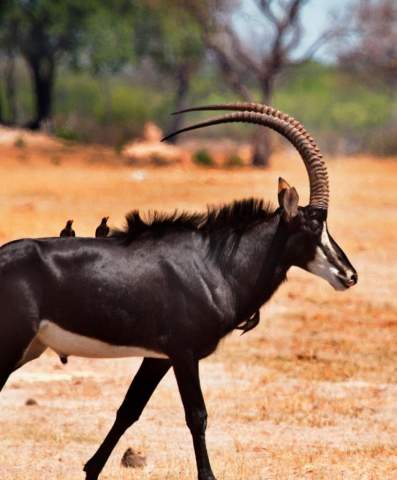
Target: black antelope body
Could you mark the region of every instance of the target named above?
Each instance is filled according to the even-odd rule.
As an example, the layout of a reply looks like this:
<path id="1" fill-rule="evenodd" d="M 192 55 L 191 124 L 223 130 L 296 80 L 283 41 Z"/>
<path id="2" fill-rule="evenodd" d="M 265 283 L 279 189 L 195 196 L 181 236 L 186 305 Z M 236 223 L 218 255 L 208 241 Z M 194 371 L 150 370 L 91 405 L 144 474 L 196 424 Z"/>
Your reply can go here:
<path id="1" fill-rule="evenodd" d="M 272 209 L 261 200 L 244 200 L 201 214 L 154 215 L 150 221 L 143 221 L 136 211 L 128 215 L 126 230 L 113 232 L 108 238 L 76 238 L 69 242 L 59 238 L 25 239 L 6 244 L 0 250 L 0 294 L 2 335 L 0 341 L 0 389 L 13 371 L 51 348 L 61 356 L 108 357 L 143 356 L 143 361 L 116 416 L 115 422 L 100 447 L 84 468 L 87 480 L 96 480 L 121 435 L 138 419 L 158 384 L 171 367 L 175 374 L 186 416 L 186 422 L 191 432 L 200 480 L 214 480 L 207 452 L 205 437 L 207 415 L 199 378 L 199 361 L 213 352 L 222 338 L 236 328 L 250 329 L 259 322 L 258 309 L 269 299 L 286 277 L 287 269 L 295 265 L 324 278 L 337 290 L 344 290 L 357 283 L 357 274 L 344 253 L 329 234 L 326 223 L 329 194 L 326 166 L 314 141 L 297 121 L 269 107 L 252 104 L 206 107 L 232 109 L 238 111 L 197 126 L 234 121 L 255 123 L 277 130 L 298 149 L 308 171 L 310 184 L 310 204 L 304 207 L 298 206 L 298 192 L 283 180 L 279 181 L 278 209 Z"/>

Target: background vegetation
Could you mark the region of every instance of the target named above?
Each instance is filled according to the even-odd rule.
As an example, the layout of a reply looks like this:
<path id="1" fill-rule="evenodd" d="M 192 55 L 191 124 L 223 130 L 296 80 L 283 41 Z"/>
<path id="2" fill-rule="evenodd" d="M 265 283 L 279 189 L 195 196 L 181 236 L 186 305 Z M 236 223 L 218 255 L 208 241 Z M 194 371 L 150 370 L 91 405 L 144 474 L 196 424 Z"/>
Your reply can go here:
<path id="1" fill-rule="evenodd" d="M 230 86 L 211 45 L 206 40 L 202 23 L 184 7 L 190 3 L 171 0 L 165 3 L 151 0 L 139 2 L 138 8 L 124 1 L 106 2 L 90 0 L 82 8 L 73 0 L 58 2 L 59 8 L 48 0 L 22 1 L 4 2 L 0 10 L 0 119 L 1 123 L 53 129 L 54 133 L 66 139 L 111 144 L 118 147 L 140 133 L 146 120 L 153 120 L 166 130 L 180 126 L 177 119 L 168 117 L 171 111 L 189 105 L 242 100 Z M 333 53 L 334 61 L 324 63 L 309 56 L 300 61 L 286 61 L 277 71 L 272 81 L 271 104 L 301 119 L 316 136 L 324 149 L 341 153 L 364 151 L 385 155 L 395 154 L 397 150 L 396 130 L 397 100 L 394 92 L 392 64 L 396 64 L 397 53 L 393 51 L 377 65 L 375 61 L 367 68 L 363 68 L 362 52 L 369 50 L 368 36 L 374 35 L 374 25 L 363 27 L 364 20 L 350 13 L 372 7 L 372 23 L 376 23 L 379 35 L 387 36 L 384 50 L 389 50 L 396 28 L 389 30 L 385 27 L 397 18 L 395 2 L 382 0 L 370 2 L 362 0 L 345 4 L 357 7 L 338 20 L 338 28 L 326 31 L 329 51 Z M 49 56 L 54 67 L 51 110 L 38 117 L 36 77 L 32 72 L 31 43 L 37 36 L 37 28 L 43 38 L 34 52 Z M 263 87 L 250 70 L 245 69 L 243 87 L 251 98 L 260 101 L 263 97 Z M 215 130 L 207 130 L 196 135 L 228 135 L 237 139 L 246 138 L 247 130 L 232 125 Z M 207 2 L 213 25 L 226 2 Z M 226 44 L 224 51 L 233 56 L 234 50 Z M 242 2 L 228 2 L 237 10 Z M 298 7 L 309 2 L 289 1 Z M 73 37 L 62 43 L 64 37 L 72 31 Z M 50 54 L 46 53 L 47 44 L 53 48 Z M 275 2 L 261 2 L 267 8 Z M 361 32 L 353 26 L 359 21 Z M 247 45 L 245 50 L 250 53 L 253 46 Z M 383 15 L 374 16 L 380 10 Z"/>

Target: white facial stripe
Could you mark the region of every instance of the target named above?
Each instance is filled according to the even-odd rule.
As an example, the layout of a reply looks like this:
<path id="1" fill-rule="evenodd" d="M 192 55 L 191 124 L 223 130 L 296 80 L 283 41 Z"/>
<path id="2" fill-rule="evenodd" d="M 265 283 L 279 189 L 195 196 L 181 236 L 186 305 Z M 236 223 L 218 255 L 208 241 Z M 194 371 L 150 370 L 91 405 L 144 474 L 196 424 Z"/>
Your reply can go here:
<path id="1" fill-rule="evenodd" d="M 327 227 L 326 223 L 324 221 L 321 237 L 321 242 L 322 246 L 326 249 L 329 254 L 331 254 L 332 258 L 335 262 L 338 262 L 338 256 L 336 252 L 335 251 L 328 234 Z"/>
<path id="2" fill-rule="evenodd" d="M 317 246 L 315 257 L 312 261 L 308 263 L 307 268 L 308 271 L 326 280 L 337 290 L 345 290 L 346 288 L 338 278 L 338 268 L 330 263 L 330 260 L 324 252 L 323 248 Z M 326 223 L 324 222 L 321 238 L 321 244 L 330 256 L 337 262 L 337 255 L 333 247 L 327 231 Z"/>
<path id="3" fill-rule="evenodd" d="M 136 356 L 142 357 L 163 358 L 168 358 L 163 354 L 138 347 L 130 346 L 114 345 L 92 338 L 80 335 L 66 330 L 54 323 L 48 320 L 42 320 L 37 335 L 37 339 L 44 345 L 50 348 L 60 355 L 69 356 L 69 355 L 92 358 L 116 358 Z"/>
<path id="4" fill-rule="evenodd" d="M 350 268 L 341 260 L 332 243 L 328 233 L 326 223 L 324 224 L 322 235 L 322 242 L 323 246 L 327 249 L 327 253 L 331 255 L 333 261 L 339 268 L 341 272 L 342 270 L 344 274 L 348 279 L 356 272 Z"/>
<path id="5" fill-rule="evenodd" d="M 331 242 L 328 233 L 326 223 L 324 222 L 321 236 L 321 240 L 323 245 L 329 248 L 331 248 Z"/>

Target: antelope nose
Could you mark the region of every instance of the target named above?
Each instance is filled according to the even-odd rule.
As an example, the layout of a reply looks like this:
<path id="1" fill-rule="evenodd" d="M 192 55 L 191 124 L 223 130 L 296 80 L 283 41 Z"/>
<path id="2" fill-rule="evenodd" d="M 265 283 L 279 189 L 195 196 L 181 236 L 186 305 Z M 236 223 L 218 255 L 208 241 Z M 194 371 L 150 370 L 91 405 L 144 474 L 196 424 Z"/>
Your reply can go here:
<path id="1" fill-rule="evenodd" d="M 358 276 L 356 272 L 354 272 L 349 275 L 348 275 L 346 284 L 350 287 L 355 285 L 356 284 L 358 280 Z"/>

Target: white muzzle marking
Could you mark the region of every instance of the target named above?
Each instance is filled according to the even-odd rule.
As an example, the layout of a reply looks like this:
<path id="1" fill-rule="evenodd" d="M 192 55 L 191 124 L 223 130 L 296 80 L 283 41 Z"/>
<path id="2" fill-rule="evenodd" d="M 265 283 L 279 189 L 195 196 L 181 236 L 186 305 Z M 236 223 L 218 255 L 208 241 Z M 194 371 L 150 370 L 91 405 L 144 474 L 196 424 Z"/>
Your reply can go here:
<path id="1" fill-rule="evenodd" d="M 338 272 L 337 268 L 331 265 L 328 260 L 322 249 L 318 246 L 314 260 L 309 263 L 307 267 L 308 271 L 324 279 L 330 283 L 335 289 L 341 291 L 347 288 L 338 278 Z"/>
<path id="2" fill-rule="evenodd" d="M 326 223 L 324 221 L 321 237 L 321 246 L 318 246 L 316 250 L 315 257 L 312 261 L 308 263 L 307 268 L 308 271 L 328 281 L 332 287 L 339 291 L 347 290 L 348 286 L 344 284 L 340 278 L 339 268 L 335 266 L 340 264 L 337 253 L 332 244 L 328 234 Z M 346 275 L 350 274 L 346 271 Z"/>

